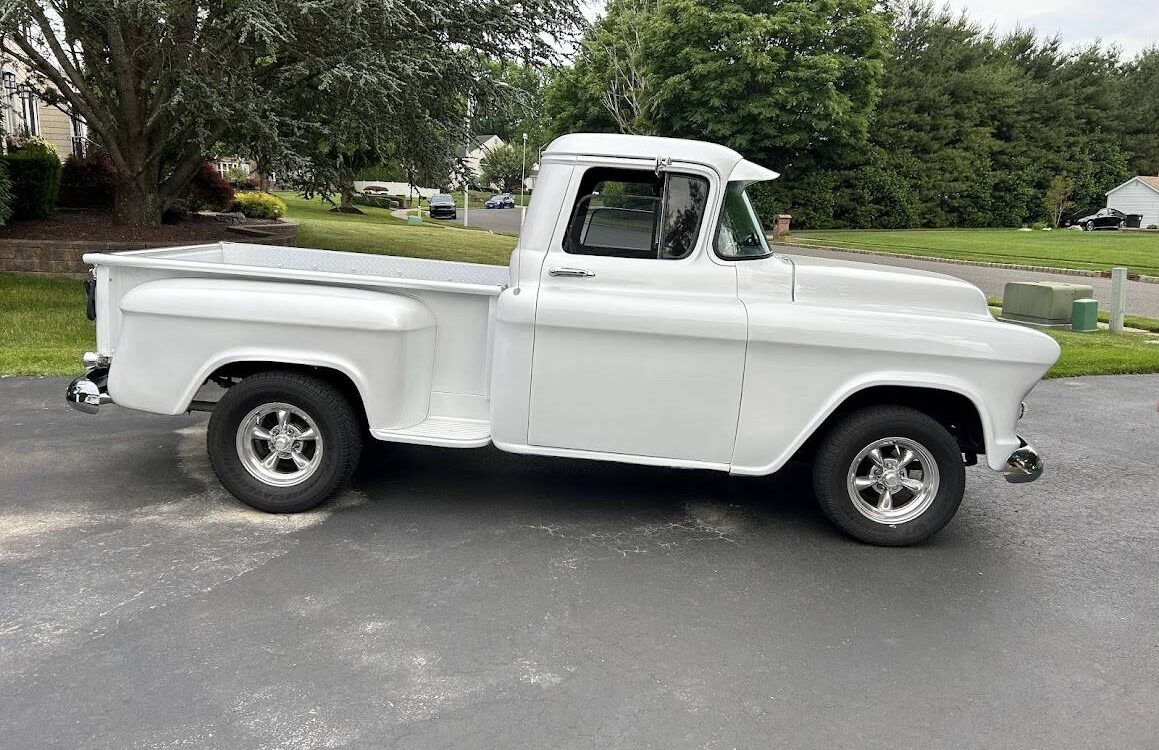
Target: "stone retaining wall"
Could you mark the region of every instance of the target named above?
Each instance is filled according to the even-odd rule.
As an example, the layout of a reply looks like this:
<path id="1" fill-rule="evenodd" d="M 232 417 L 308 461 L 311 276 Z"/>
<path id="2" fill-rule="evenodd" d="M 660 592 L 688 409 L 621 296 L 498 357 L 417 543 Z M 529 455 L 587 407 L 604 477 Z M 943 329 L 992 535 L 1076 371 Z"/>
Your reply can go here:
<path id="1" fill-rule="evenodd" d="M 170 247 L 197 243 L 181 242 L 119 242 L 6 239 L 0 238 L 0 272 L 36 274 L 81 276 L 88 273 L 88 266 L 82 262 L 82 255 L 89 253 L 102 253 Z M 295 245 L 298 226 L 297 222 L 282 222 L 277 224 L 255 226 L 247 225 L 247 229 L 261 231 L 260 235 L 249 232 L 229 232 L 231 236 L 223 240 L 250 244 Z"/>

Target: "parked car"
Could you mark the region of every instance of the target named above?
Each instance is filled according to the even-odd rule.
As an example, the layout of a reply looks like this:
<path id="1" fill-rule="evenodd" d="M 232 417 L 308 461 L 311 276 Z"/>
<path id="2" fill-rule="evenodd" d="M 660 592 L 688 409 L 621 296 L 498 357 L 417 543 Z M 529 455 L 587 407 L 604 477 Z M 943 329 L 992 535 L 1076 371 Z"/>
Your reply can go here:
<path id="1" fill-rule="evenodd" d="M 485 208 L 491 209 L 514 208 L 515 204 L 513 197 L 510 193 L 503 193 L 492 196 L 484 204 Z"/>
<path id="2" fill-rule="evenodd" d="M 382 185 L 369 185 L 363 188 L 362 193 L 368 195 L 383 195 L 389 193 L 389 188 Z"/>
<path id="3" fill-rule="evenodd" d="M 1142 215 L 1130 215 L 1113 208 L 1103 208 L 1092 214 L 1076 219 L 1074 224 L 1081 227 L 1084 231 L 1090 231 L 1106 229 L 1116 230 L 1126 228 L 1130 226 L 1138 227 Z"/>
<path id="4" fill-rule="evenodd" d="M 224 487 L 254 508 L 272 512 L 301 512 L 322 503 L 353 473 L 365 439 L 461 448 L 495 445 L 504 451 L 764 476 L 795 460 L 811 462 L 815 492 L 826 515 L 845 532 L 865 542 L 897 546 L 925 540 L 951 520 L 963 498 L 967 467 L 980 460 L 1012 482 L 1034 481 L 1043 471 L 1039 454 L 1016 433 L 1025 397 L 1060 354 L 1059 345 L 1039 331 L 994 320 L 980 289 L 947 275 L 773 252 L 746 189 L 778 175 L 723 146 L 693 141 L 609 134 L 577 134 L 556 139 L 541 155 L 538 200 L 532 206 L 509 267 L 232 243 L 83 256 L 95 268 L 89 303 L 96 321 L 97 351 L 85 355 L 86 374 L 70 383 L 65 397 L 74 408 L 94 414 L 105 403 L 162 414 L 209 411 L 207 444 L 210 461 Z"/>
<path id="5" fill-rule="evenodd" d="M 453 196 L 449 194 L 440 193 L 432 196 L 429 201 L 429 215 L 433 218 L 448 218 L 453 219 L 457 218 L 457 207 Z"/>

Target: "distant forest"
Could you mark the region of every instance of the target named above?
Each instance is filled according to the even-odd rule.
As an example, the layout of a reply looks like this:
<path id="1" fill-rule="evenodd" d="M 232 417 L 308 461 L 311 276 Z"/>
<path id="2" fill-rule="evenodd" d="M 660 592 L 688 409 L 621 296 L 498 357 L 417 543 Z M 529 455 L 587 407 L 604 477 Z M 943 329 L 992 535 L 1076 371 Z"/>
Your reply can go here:
<path id="1" fill-rule="evenodd" d="M 881 228 L 1014 226 L 1048 219 L 1047 196 L 1067 202 L 1070 215 L 1104 204 L 1104 192 L 1137 174 L 1159 174 L 1159 49 L 1152 47 L 1129 59 L 1107 45 L 1070 47 L 1026 29 L 996 36 L 965 16 L 921 1 L 882 5 L 869 0 L 810 3 L 755 0 L 612 0 L 605 15 L 588 31 L 573 64 L 548 77 L 542 93 L 546 135 L 582 129 L 647 133 L 721 141 L 784 175 L 761 190 L 758 206 L 766 219 L 778 211 L 794 214 L 794 226 Z"/>

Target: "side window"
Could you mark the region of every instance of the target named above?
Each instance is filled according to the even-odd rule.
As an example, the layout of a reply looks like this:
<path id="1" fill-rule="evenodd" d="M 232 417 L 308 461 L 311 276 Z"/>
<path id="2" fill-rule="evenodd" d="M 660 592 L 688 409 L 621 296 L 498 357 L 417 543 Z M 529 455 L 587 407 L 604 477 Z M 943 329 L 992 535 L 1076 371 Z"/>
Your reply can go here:
<path id="1" fill-rule="evenodd" d="M 708 181 L 701 177 L 683 174 L 655 173 L 651 171 L 602 168 L 591 168 L 584 174 L 563 243 L 567 253 L 645 259 L 680 259 L 688 256 L 694 248 L 707 203 Z"/>

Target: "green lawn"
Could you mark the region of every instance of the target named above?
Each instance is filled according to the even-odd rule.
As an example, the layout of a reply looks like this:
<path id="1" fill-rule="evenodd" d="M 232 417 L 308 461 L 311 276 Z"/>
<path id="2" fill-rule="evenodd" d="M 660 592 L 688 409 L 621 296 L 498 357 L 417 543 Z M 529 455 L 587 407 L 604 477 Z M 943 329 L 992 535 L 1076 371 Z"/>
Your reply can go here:
<path id="1" fill-rule="evenodd" d="M 1040 231 L 1020 231 L 1013 229 L 918 229 L 914 230 L 803 230 L 794 232 L 787 242 L 803 245 L 844 249 L 858 249 L 932 257 L 1076 269 L 1107 270 L 1115 266 L 1124 266 L 1134 273 L 1159 275 L 1159 233 L 1121 232 L 1110 231 L 1084 232 L 1068 230 Z"/>
<path id="2" fill-rule="evenodd" d="M 306 247 L 501 265 L 506 265 L 516 242 L 515 237 L 428 222 L 421 226 L 412 226 L 383 209 L 359 207 L 365 215 L 338 214 L 330 211 L 330 206 L 318 200 L 307 200 L 290 193 L 279 193 L 288 206 L 288 217 L 300 222 L 297 245 Z"/>
<path id="3" fill-rule="evenodd" d="M 1128 333 L 1113 335 L 1105 330 L 1088 333 L 1052 330 L 1047 332 L 1062 346 L 1062 353 L 1059 360 L 1045 377 L 1052 378 L 1095 374 L 1099 375 L 1145 373 L 1159 372 L 1159 336 L 1150 334 Z"/>
<path id="4" fill-rule="evenodd" d="M 49 278 L 39 278 L 0 274 L 0 374 L 37 375 L 81 374 L 80 355 L 95 346 L 94 326 L 85 316 L 85 294 L 81 281 Z"/>

